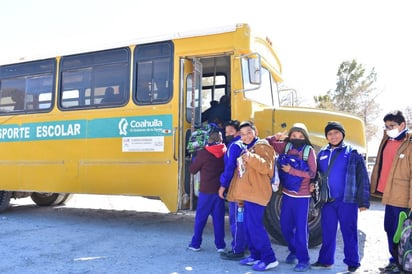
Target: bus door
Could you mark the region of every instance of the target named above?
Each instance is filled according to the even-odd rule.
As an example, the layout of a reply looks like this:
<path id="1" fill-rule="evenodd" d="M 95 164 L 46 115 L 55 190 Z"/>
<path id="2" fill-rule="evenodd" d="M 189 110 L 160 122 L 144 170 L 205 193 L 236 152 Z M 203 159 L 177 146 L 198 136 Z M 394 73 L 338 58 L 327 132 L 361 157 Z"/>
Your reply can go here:
<path id="1" fill-rule="evenodd" d="M 181 77 L 180 82 L 183 89 L 183 101 L 181 105 L 182 107 L 181 113 L 184 114 L 181 116 L 182 126 L 182 140 L 184 140 L 182 147 L 184 157 L 181 157 L 183 166 L 181 180 L 182 199 L 181 208 L 184 209 L 194 209 L 194 176 L 191 176 L 188 169 L 192 159 L 191 155 L 187 151 L 187 142 L 192 132 L 197 128 L 201 127 L 201 101 L 202 79 L 202 65 L 198 58 L 186 58 L 181 60 Z"/>

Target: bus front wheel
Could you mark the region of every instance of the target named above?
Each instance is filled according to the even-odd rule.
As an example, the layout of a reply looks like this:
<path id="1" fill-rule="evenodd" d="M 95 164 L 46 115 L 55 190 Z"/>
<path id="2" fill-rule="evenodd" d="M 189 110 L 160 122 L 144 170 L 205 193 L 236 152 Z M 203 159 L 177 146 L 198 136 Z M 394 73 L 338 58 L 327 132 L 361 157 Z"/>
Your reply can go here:
<path id="1" fill-rule="evenodd" d="M 268 204 L 265 211 L 264 220 L 265 227 L 274 240 L 278 243 L 283 245 L 287 244 L 283 237 L 280 225 L 280 216 L 281 208 L 282 194 L 278 192 L 273 193 L 271 199 Z M 322 241 L 322 234 L 320 218 L 321 218 L 320 210 L 313 208 L 313 202 L 311 201 L 310 205 L 308 218 L 309 236 L 309 247 L 314 247 L 320 245 Z"/>
<path id="2" fill-rule="evenodd" d="M 10 200 L 11 198 L 12 192 L 6 191 L 0 191 L 0 212 L 5 210 L 9 205 Z"/>
<path id="3" fill-rule="evenodd" d="M 63 193 L 42 193 L 34 192 L 31 194 L 31 198 L 36 205 L 41 206 L 53 206 L 60 205 L 67 201 L 71 196 L 71 194 Z"/>

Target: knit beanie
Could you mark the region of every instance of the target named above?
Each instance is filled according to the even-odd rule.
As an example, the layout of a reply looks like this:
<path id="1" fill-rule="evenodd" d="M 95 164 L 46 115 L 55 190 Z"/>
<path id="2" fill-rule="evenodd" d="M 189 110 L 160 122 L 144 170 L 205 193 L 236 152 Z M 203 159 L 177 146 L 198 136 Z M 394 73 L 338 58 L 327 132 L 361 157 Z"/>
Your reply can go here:
<path id="1" fill-rule="evenodd" d="M 326 137 L 328 132 L 331 130 L 335 129 L 340 131 L 343 135 L 344 138 L 345 136 L 345 130 L 342 124 L 336 121 L 331 121 L 330 123 L 329 121 L 325 128 L 325 137 Z"/>
<path id="2" fill-rule="evenodd" d="M 301 132 L 304 136 L 306 141 L 309 141 L 309 136 L 308 131 L 306 127 L 303 123 L 295 123 L 291 128 L 288 134 L 289 140 L 292 133 L 293 132 L 297 132 L 295 131 Z"/>

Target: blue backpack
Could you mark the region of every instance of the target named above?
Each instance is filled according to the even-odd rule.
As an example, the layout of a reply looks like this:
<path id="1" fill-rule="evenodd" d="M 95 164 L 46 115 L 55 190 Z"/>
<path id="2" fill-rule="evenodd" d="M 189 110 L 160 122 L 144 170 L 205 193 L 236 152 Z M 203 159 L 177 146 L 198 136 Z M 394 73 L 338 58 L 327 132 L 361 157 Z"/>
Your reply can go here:
<path id="1" fill-rule="evenodd" d="M 285 172 L 281 168 L 280 166 L 289 164 L 293 168 L 304 171 L 309 171 L 309 167 L 307 161 L 311 147 L 310 145 L 305 145 L 302 159 L 300 156 L 287 154 L 291 147 L 291 143 L 287 143 L 284 153 L 279 155 L 277 160 L 277 164 L 278 174 L 280 181 L 281 185 L 287 189 L 293 191 L 298 191 L 302 182 L 303 178 L 298 176 L 295 176 Z"/>

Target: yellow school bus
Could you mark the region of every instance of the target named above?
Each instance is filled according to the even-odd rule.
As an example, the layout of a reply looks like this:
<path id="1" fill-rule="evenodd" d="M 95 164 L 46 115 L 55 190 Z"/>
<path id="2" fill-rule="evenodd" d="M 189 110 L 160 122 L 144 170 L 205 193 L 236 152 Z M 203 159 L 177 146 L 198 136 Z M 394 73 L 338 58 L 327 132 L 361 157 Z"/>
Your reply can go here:
<path id="1" fill-rule="evenodd" d="M 288 128 L 295 122 L 304 122 L 310 131 L 311 139 L 318 147 L 325 144 L 323 128 L 328 120 L 340 120 L 347 129 L 346 140 L 362 151 L 366 151 L 363 121 L 350 115 L 296 107 L 280 107 L 279 102 L 279 85 L 282 81 L 282 66 L 269 42 L 265 39 L 255 37 L 247 23 L 188 33 L 180 33 L 163 38 L 143 39 L 122 47 L 75 53 L 9 64 L 0 65 L 0 172 L 2 179 L 0 185 L 0 210 L 5 210 L 11 198 L 31 197 L 37 205 L 47 206 L 62 204 L 72 194 L 136 195 L 161 199 L 171 212 L 189 208 L 193 204 L 192 185 L 188 171 L 190 156 L 186 148 L 191 131 L 202 126 L 202 112 L 208 108 L 211 101 L 218 100 L 224 95 L 230 99 L 230 114 L 233 119 L 254 121 L 262 138 Z M 279 224 L 279 195 L 274 194 L 266 215 L 265 223 L 270 233 L 276 239 L 282 242 Z M 318 243 L 320 235 L 319 219 L 315 216 L 312 220 L 311 245 Z"/>

